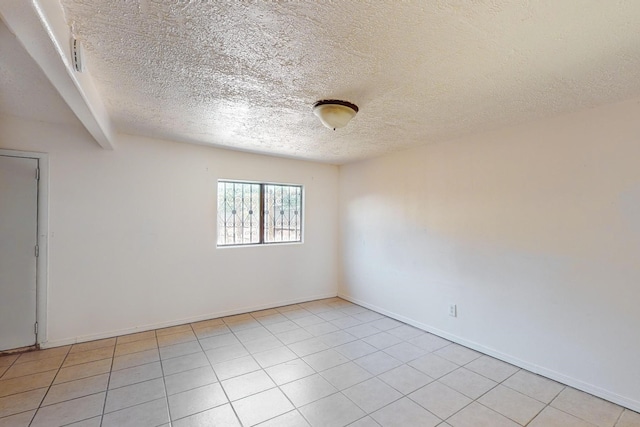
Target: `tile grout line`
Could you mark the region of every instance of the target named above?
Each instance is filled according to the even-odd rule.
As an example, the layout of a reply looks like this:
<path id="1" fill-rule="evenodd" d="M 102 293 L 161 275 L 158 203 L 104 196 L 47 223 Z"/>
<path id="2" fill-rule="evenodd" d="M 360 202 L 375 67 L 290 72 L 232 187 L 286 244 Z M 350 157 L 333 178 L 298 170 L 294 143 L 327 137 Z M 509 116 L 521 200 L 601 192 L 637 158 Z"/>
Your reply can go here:
<path id="1" fill-rule="evenodd" d="M 117 337 L 114 345 L 111 359 L 111 363 L 109 373 L 109 377 L 107 382 L 107 386 L 105 392 L 105 397 L 104 399 L 102 411 L 100 415 L 100 427 L 102 427 L 102 425 L 104 421 L 104 416 L 107 402 L 109 394 L 109 387 L 111 380 L 111 375 L 113 371 L 113 366 L 115 359 L 115 354 L 118 343 Z"/>
<path id="2" fill-rule="evenodd" d="M 158 346 L 157 350 L 158 350 L 159 363 L 162 374 L 163 386 L 165 394 L 164 399 L 165 397 L 165 401 L 167 408 L 167 412 L 169 419 L 168 421 L 170 426 L 173 424 L 171 413 L 171 408 L 169 402 L 169 396 L 166 384 L 166 377 L 164 371 L 164 366 L 162 362 L 162 358 L 160 352 L 160 348 L 158 343 L 158 339 L 157 330 L 153 330 L 156 337 L 156 343 Z M 189 325 L 193 333 L 193 329 L 189 323 Z"/>

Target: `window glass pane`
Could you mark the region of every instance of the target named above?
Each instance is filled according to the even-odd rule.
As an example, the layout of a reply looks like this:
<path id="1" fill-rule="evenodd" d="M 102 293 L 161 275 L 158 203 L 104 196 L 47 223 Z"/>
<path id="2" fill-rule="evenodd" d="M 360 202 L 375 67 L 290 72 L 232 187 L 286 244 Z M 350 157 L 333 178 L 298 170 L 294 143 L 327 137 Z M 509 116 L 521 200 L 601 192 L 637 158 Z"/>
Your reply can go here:
<path id="1" fill-rule="evenodd" d="M 242 183 L 237 182 L 219 181 L 218 186 L 218 245 L 226 245 L 255 244 L 260 242 L 260 184 Z"/>
<path id="2" fill-rule="evenodd" d="M 301 241 L 302 207 L 302 186 L 278 185 L 264 184 L 264 207 L 265 211 L 264 218 L 264 243 L 285 242 L 296 242 Z"/>

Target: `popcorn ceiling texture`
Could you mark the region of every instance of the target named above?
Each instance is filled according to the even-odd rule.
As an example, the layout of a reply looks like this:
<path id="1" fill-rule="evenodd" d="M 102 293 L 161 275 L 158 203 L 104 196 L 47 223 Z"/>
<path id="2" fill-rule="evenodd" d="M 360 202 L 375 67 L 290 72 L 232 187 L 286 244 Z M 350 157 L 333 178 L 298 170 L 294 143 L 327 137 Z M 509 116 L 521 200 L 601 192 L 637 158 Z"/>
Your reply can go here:
<path id="1" fill-rule="evenodd" d="M 87 66 L 120 132 L 198 143 L 341 164 L 419 145 L 443 141 L 465 134 L 640 96 L 640 2 L 567 0 L 559 1 L 388 1 L 384 2 L 328 1 L 282 2 L 107 0 L 62 0 L 66 17 L 85 47 Z M 361 110 L 348 127 L 334 132 L 323 127 L 310 110 L 315 101 L 329 97 L 355 102 Z"/>

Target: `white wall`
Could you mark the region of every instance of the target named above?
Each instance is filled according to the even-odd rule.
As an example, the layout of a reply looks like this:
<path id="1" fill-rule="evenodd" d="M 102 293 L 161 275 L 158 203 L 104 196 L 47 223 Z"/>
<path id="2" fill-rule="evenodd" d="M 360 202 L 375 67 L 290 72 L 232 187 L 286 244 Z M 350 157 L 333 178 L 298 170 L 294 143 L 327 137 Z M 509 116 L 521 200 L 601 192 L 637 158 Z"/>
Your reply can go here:
<path id="1" fill-rule="evenodd" d="M 0 148 L 49 153 L 49 231 L 48 346 L 190 320 L 336 295 L 337 271 L 337 196 L 338 168 L 333 166 L 122 135 L 114 152 L 102 150 L 82 128 L 46 124 L 2 116 L 0 120 Z M 303 184 L 305 189 L 305 215 L 304 244 L 216 249 L 216 181 L 221 178 Z"/>
<path id="2" fill-rule="evenodd" d="M 340 168 L 340 228 L 341 274 L 340 294 L 470 346 L 635 409 L 640 410 L 640 164 L 640 102 L 632 101 L 554 119 L 411 150 Z M 448 317 L 448 303 L 458 304 L 459 318 Z"/>

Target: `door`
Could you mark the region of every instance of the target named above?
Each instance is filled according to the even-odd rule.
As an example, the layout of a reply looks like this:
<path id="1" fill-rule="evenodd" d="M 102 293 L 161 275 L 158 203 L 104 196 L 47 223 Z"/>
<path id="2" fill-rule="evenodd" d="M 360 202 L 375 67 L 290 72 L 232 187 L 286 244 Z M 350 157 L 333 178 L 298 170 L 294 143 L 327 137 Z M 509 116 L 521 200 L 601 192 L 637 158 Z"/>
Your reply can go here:
<path id="1" fill-rule="evenodd" d="M 37 176 L 38 160 L 29 158 L 0 156 L 0 351 L 34 345 L 36 341 L 35 325 L 36 319 L 36 275 L 37 211 L 38 183 Z"/>

